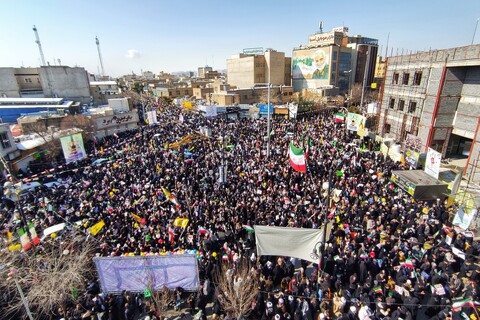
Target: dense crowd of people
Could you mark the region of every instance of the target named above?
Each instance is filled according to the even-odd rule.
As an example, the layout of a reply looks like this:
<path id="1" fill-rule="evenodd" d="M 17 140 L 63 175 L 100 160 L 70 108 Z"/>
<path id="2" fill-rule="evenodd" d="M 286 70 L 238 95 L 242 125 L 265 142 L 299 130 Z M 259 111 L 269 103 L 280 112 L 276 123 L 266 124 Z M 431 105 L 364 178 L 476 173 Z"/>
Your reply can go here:
<path id="1" fill-rule="evenodd" d="M 274 119 L 269 137 L 271 154 L 267 157 L 267 124 L 265 119 L 206 119 L 202 115 L 170 106 L 159 113 L 159 125 L 144 126 L 100 139 L 93 144 L 90 158 L 63 166 L 47 173 L 63 180 L 58 186 L 37 188 L 25 195 L 25 216 L 35 222 L 37 232 L 56 224 L 79 225 L 86 230 L 102 219 L 106 224 L 94 237 L 99 241 L 94 255 L 102 256 L 178 254 L 187 251 L 197 254 L 202 286 L 195 294 L 176 293 L 174 309 L 187 306 L 192 314 L 202 313 L 216 319 L 233 319 L 234 315 L 224 311 L 221 295 L 216 287 L 215 272 L 225 263 L 232 270 L 243 261 L 249 262 L 252 277 L 258 279 L 258 294 L 245 318 L 252 319 L 446 319 L 459 316 L 478 317 L 474 306 L 477 299 L 480 270 L 477 265 L 479 246 L 470 233 L 453 227 L 451 222 L 456 206 L 447 207 L 443 200 L 417 201 L 390 181 L 392 170 L 409 170 L 403 163 L 395 162 L 378 151 L 376 142 L 367 138 L 361 139 L 342 123 L 336 123 L 333 111 L 327 111 L 296 120 Z M 324 249 L 324 263 L 320 266 L 288 257 L 256 256 L 254 235 L 245 226 L 263 225 L 299 228 L 320 228 L 326 216 L 333 226 Z M 150 320 L 159 316 L 156 310 L 137 294 L 106 295 L 96 281 L 91 281 L 76 305 L 58 310 L 55 319 L 79 319 L 97 316 L 101 319 L 135 319 L 140 313 Z M 308 149 L 307 173 L 295 172 L 288 163 L 289 140 Z M 11 218 L 16 208 L 4 206 L 1 221 L 3 228 L 14 231 L 15 223 Z M 193 137 L 175 150 L 171 145 L 190 134 L 197 134 L 204 126 L 212 130 L 209 137 Z M 176 218 L 189 218 L 187 227 L 173 225 Z M 326 204 L 328 179 L 331 171 L 331 203 Z M 219 166 L 226 166 L 226 175 L 220 174 Z M 213 307 L 207 313 L 206 305 L 213 302 Z M 162 188 L 172 194 L 169 199 Z"/>

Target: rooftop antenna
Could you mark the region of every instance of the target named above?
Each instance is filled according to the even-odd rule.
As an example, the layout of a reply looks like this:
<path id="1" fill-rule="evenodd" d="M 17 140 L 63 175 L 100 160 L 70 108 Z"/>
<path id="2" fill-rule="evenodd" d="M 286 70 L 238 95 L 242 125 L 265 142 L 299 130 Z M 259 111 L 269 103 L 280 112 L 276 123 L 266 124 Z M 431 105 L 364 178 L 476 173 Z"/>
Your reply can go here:
<path id="1" fill-rule="evenodd" d="M 100 64 L 102 73 L 101 74 L 103 78 L 105 75 L 103 63 L 100 47 L 100 43 L 98 38 L 96 35 L 95 39 L 96 41 L 97 49 L 99 57 Z"/>
<path id="2" fill-rule="evenodd" d="M 34 24 L 33 28 L 34 34 L 35 32 L 36 42 L 37 44 L 39 49 L 41 60 L 42 65 L 44 66 L 46 65 L 44 56 L 41 44 L 38 33 L 36 26 Z"/>
<path id="3" fill-rule="evenodd" d="M 320 31 L 320 33 L 323 33 L 323 21 L 320 21 L 319 27 Z"/>

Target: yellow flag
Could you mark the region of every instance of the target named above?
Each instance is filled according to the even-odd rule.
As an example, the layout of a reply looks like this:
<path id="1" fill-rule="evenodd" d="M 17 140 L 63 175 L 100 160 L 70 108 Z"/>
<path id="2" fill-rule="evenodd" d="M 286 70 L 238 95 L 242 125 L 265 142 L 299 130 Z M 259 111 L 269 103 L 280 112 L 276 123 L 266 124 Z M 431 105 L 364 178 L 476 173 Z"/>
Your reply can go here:
<path id="1" fill-rule="evenodd" d="M 100 152 L 103 153 L 104 153 L 103 145 L 102 147 L 101 145 Z"/>
<path id="2" fill-rule="evenodd" d="M 161 173 L 161 168 L 159 164 L 156 164 L 156 167 L 157 173 Z"/>
<path id="3" fill-rule="evenodd" d="M 141 221 L 141 217 L 137 215 L 132 213 L 132 216 L 135 221 L 140 222 Z"/>
<path id="4" fill-rule="evenodd" d="M 189 219 L 187 218 L 176 218 L 174 221 L 174 226 L 179 227 L 186 228 L 187 224 L 188 226 Z"/>
<path id="5" fill-rule="evenodd" d="M 95 236 L 104 226 L 105 224 L 103 220 L 100 220 L 99 222 L 94 225 L 90 228 L 90 233 Z"/>

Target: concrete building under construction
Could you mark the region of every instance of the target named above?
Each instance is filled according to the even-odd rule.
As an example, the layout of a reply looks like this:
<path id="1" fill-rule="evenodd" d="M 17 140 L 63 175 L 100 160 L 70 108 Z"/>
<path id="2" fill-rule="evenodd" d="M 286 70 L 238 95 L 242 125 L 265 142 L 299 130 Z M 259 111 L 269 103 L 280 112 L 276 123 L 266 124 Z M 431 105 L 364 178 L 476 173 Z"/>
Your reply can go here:
<path id="1" fill-rule="evenodd" d="M 480 181 L 480 172 L 477 168 L 480 152 L 480 137 L 478 133 L 480 126 L 480 44 L 462 47 L 389 57 L 386 63 L 386 72 L 380 95 L 380 107 L 377 133 L 385 138 L 391 138 L 398 143 L 403 144 L 408 136 L 415 136 L 418 140 L 418 151 L 426 153 L 429 147 L 441 153 L 443 158 L 467 158 L 464 174 L 469 176 L 470 181 Z"/>

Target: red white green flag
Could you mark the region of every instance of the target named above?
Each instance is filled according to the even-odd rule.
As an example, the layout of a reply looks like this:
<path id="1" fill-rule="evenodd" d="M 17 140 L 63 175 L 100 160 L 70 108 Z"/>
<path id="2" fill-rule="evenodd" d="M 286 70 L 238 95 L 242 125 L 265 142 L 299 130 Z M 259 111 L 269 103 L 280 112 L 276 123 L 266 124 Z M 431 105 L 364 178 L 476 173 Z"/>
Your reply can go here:
<path id="1" fill-rule="evenodd" d="M 289 157 L 290 163 L 293 169 L 300 172 L 306 172 L 306 168 L 305 153 L 303 149 L 295 147 L 292 142 L 290 142 L 289 155 Z"/>
<path id="2" fill-rule="evenodd" d="M 34 245 L 38 245 L 40 242 L 40 240 L 36 232 L 35 227 L 33 223 L 29 222 L 28 224 L 29 230 L 32 240 L 32 241 Z"/>
<path id="3" fill-rule="evenodd" d="M 17 231 L 22 246 L 22 249 L 25 251 L 29 250 L 32 246 L 32 245 L 28 236 L 28 233 L 26 228 L 22 228 Z"/>
<path id="4" fill-rule="evenodd" d="M 335 122 L 338 123 L 343 123 L 345 119 L 345 115 L 342 113 L 337 113 L 335 116 Z"/>
<path id="5" fill-rule="evenodd" d="M 408 258 L 404 261 L 406 262 L 402 262 L 401 265 L 407 268 L 414 268 L 414 266 L 412 260 L 409 258 Z"/>

